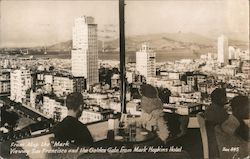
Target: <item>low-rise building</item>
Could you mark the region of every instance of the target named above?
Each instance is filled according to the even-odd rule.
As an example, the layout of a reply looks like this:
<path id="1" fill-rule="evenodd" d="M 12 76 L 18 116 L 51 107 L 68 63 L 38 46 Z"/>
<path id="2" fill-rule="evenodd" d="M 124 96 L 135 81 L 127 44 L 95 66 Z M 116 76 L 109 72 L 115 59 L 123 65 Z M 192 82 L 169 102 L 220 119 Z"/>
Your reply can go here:
<path id="1" fill-rule="evenodd" d="M 83 110 L 81 117 L 79 118 L 79 122 L 80 121 L 85 124 L 88 123 L 99 121 L 107 119 L 111 118 L 110 117 L 112 113 L 113 115 L 113 110 L 109 109 L 103 109 L 97 106 L 92 107 L 91 109 L 87 109 Z"/>
<path id="2" fill-rule="evenodd" d="M 80 93 L 87 89 L 86 84 L 86 79 L 83 77 L 73 77 L 73 91 L 76 92 L 80 92 Z"/>
<path id="3" fill-rule="evenodd" d="M 118 101 L 112 101 L 108 104 L 110 105 L 110 109 L 114 110 L 114 112 L 121 112 L 121 103 Z"/>
<path id="4" fill-rule="evenodd" d="M 45 115 L 49 118 L 51 118 L 55 120 L 56 121 L 60 121 L 64 119 L 67 115 L 68 110 L 64 103 L 64 99 L 58 99 L 58 98 L 53 96 L 45 95 L 43 98 L 43 105 L 42 110 L 44 115 Z"/>
<path id="5" fill-rule="evenodd" d="M 194 113 L 196 113 L 202 111 L 202 109 L 203 105 L 198 103 L 193 102 L 195 103 L 190 103 L 176 104 L 178 105 L 174 104 L 165 104 L 164 107 L 163 111 L 165 112 L 176 113 L 182 115 L 188 115 Z"/>
<path id="6" fill-rule="evenodd" d="M 1 69 L 0 72 L 0 96 L 6 96 L 10 95 L 10 71 L 12 70 L 8 69 Z"/>
<path id="7" fill-rule="evenodd" d="M 15 70 L 11 72 L 11 76 L 10 80 L 11 84 L 11 94 L 10 99 L 16 102 L 20 102 L 21 103 L 25 102 L 26 98 L 26 91 L 31 88 L 31 82 L 32 84 L 31 75 L 30 71 L 23 68 L 20 69 L 16 70 Z"/>
<path id="8" fill-rule="evenodd" d="M 114 74 L 111 78 L 111 88 L 113 88 L 118 87 L 119 89 L 120 85 L 120 75 L 118 74 Z"/>
<path id="9" fill-rule="evenodd" d="M 168 88 L 171 92 L 173 94 L 178 94 L 182 92 L 182 86 L 180 85 L 174 85 L 172 86 L 171 86 Z"/>
<path id="10" fill-rule="evenodd" d="M 190 103 L 197 103 L 201 102 L 201 92 L 192 92 L 188 93 L 179 93 L 179 95 L 175 95 L 175 96 L 173 95 L 169 97 L 169 103 L 179 103 L 183 102 Z"/>
<path id="11" fill-rule="evenodd" d="M 94 122 L 97 121 L 103 120 L 103 117 L 101 113 L 96 111 L 89 110 L 85 109 L 87 110 L 83 110 L 81 117 L 79 118 L 79 122 L 80 121 L 85 124 L 88 123 Z"/>
<path id="12" fill-rule="evenodd" d="M 73 77 L 69 76 L 66 76 L 57 74 L 57 75 L 54 76 L 53 89 L 54 94 L 55 94 L 59 97 L 67 96 L 68 94 L 72 93 L 74 89 L 73 88 Z"/>
<path id="13" fill-rule="evenodd" d="M 180 72 L 168 72 L 168 75 L 169 79 L 177 80 L 180 79 Z"/>
<path id="14" fill-rule="evenodd" d="M 235 79 L 229 79 L 228 84 L 232 85 L 231 86 L 239 88 L 243 88 L 244 84 L 244 81 L 242 79 L 238 78 L 233 78 Z"/>

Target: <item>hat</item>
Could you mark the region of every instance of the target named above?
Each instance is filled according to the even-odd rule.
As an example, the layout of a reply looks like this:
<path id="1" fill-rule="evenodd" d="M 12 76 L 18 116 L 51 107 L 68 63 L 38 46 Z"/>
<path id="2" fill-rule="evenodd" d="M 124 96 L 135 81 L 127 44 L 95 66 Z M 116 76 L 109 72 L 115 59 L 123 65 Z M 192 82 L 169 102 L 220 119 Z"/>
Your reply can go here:
<path id="1" fill-rule="evenodd" d="M 158 93 L 157 89 L 153 86 L 148 84 L 143 84 L 141 87 L 141 92 L 143 96 L 150 98 L 157 98 L 158 97 Z"/>

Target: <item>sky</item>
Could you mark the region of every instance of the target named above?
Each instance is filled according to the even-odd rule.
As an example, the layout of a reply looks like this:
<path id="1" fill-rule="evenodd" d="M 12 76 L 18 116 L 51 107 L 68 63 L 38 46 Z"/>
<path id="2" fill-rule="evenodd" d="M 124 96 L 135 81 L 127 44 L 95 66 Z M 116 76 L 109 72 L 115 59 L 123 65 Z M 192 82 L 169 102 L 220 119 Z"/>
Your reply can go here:
<path id="1" fill-rule="evenodd" d="M 116 31 L 118 37 L 119 13 L 118 0 L 72 0 L 74 1 L 60 0 L 2 0 L 0 3 L 0 47 L 26 47 L 46 45 L 50 45 L 59 42 L 70 40 L 72 36 L 72 27 L 74 24 L 74 19 L 82 15 L 93 16 L 97 24 L 99 30 L 103 30 L 104 26 L 112 25 L 112 29 Z M 228 33 L 242 35 L 248 38 L 249 32 L 248 26 L 249 22 L 249 0 L 157 0 L 126 0 L 125 15 L 125 29 L 126 35 L 136 35 L 147 34 L 166 33 L 187 32 L 192 32 L 207 35 L 211 33 Z"/>

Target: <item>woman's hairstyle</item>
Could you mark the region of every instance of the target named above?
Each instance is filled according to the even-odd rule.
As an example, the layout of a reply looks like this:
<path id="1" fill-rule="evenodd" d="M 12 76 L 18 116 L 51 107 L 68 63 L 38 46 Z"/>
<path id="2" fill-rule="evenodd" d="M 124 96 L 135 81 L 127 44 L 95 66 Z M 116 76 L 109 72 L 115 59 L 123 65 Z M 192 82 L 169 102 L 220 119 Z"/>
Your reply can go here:
<path id="1" fill-rule="evenodd" d="M 222 88 L 216 88 L 211 94 L 211 100 L 212 102 L 222 106 L 226 104 L 227 99 L 226 94 L 226 90 Z"/>
<path id="2" fill-rule="evenodd" d="M 147 84 L 142 84 L 141 87 L 141 94 L 146 97 L 151 98 L 157 98 L 158 96 L 158 91 L 154 86 Z"/>

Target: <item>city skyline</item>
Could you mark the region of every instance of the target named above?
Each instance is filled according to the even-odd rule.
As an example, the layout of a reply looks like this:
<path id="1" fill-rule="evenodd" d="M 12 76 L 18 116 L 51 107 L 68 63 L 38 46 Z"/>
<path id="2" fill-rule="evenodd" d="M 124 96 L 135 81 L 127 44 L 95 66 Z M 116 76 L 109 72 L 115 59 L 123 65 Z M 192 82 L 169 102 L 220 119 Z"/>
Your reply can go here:
<path id="1" fill-rule="evenodd" d="M 76 1 L 72 2 L 66 1 L 34 1 L 1 1 L 1 33 L 0 37 L 1 47 L 21 47 L 44 46 L 53 44 L 71 39 L 71 27 L 74 22 L 74 18 L 83 15 L 93 16 L 100 27 L 99 32 L 103 30 L 105 25 L 111 25 L 118 37 L 118 1 Z M 248 40 L 248 0 L 240 1 L 243 3 L 225 0 L 216 0 L 211 2 L 207 1 L 190 1 L 186 2 L 182 1 L 126 1 L 125 17 L 126 23 L 126 36 L 134 35 L 163 33 L 174 32 L 191 32 L 213 36 L 215 34 L 229 34 L 240 39 Z"/>

